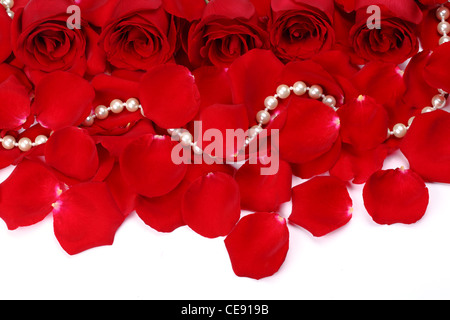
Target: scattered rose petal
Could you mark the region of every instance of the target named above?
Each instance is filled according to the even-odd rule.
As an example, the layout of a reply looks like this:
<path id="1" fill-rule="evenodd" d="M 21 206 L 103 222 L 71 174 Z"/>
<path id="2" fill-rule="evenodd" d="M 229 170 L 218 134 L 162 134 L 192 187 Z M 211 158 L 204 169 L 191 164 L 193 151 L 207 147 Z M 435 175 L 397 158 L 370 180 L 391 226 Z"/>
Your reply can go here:
<path id="1" fill-rule="evenodd" d="M 107 178 L 105 180 L 115 200 L 117 205 L 124 216 L 128 216 L 135 208 L 135 204 L 137 195 L 132 190 L 123 177 L 119 164 L 120 163 L 116 162 Z"/>
<path id="2" fill-rule="evenodd" d="M 348 192 L 345 182 L 335 177 L 321 176 L 312 179 L 293 188 L 293 202 L 292 213 L 289 218 L 290 222 L 302 227 L 309 231 L 314 237 L 321 237 L 340 228 L 348 223 L 352 217 L 352 200 Z"/>
<path id="3" fill-rule="evenodd" d="M 239 187 L 236 182 L 230 175 L 220 172 L 206 174 L 196 179 L 186 191 L 183 198 L 182 211 L 183 218 L 186 224 L 197 233 L 208 238 L 214 238 L 227 235 L 239 220 L 240 216 L 240 206 Z"/>
<path id="4" fill-rule="evenodd" d="M 289 231 L 285 219 L 274 213 L 255 213 L 243 217 L 225 240 L 225 244 L 229 255 L 234 273 L 238 276 L 259 279 L 271 276 L 277 272 L 285 260 L 289 247 Z"/>
<path id="5" fill-rule="evenodd" d="M 379 171 L 373 174 L 366 184 L 363 191 L 364 203 L 368 212 L 376 223 L 389 225 L 397 223 L 412 224 L 420 220 L 424 215 L 428 206 L 429 196 L 428 190 L 421 177 L 411 170 L 400 168 L 401 169 Z"/>
<path id="6" fill-rule="evenodd" d="M 266 164 L 261 161 L 254 163 L 247 162 L 238 169 L 235 178 L 239 186 L 241 198 L 241 206 L 243 210 L 273 212 L 278 210 L 279 206 L 291 199 L 292 171 L 289 164 L 281 159 L 277 171 L 273 174 L 263 175 L 262 172 L 263 169 L 269 170 L 273 164 Z"/>
<path id="7" fill-rule="evenodd" d="M 92 104 L 95 94 L 94 90 L 88 81 L 73 73 L 57 71 L 48 74 L 36 85 L 36 96 L 32 107 L 37 119 L 42 126 L 55 130 L 70 126 L 77 126 L 81 124 L 91 112 Z"/>
<path id="8" fill-rule="evenodd" d="M 196 84 L 194 78 L 188 69 L 184 66 L 172 64 L 164 64 L 152 68 L 145 74 L 141 80 L 140 95 L 142 107 L 145 115 L 159 126 L 166 129 L 183 127 L 194 118 L 198 111 L 200 106 L 200 94 Z"/>
<path id="9" fill-rule="evenodd" d="M 146 197 L 158 197 L 166 194 L 173 190 L 182 180 L 186 172 L 186 164 L 176 165 L 171 158 L 172 150 L 177 143 L 167 136 L 161 136 L 149 134 L 136 139 L 127 146 L 122 153 L 120 160 L 121 170 L 124 178 L 135 192 Z"/>
<path id="10" fill-rule="evenodd" d="M 338 138 L 339 133 L 340 121 L 336 112 L 329 107 L 318 101 L 293 97 L 288 107 L 286 123 L 280 132 L 279 141 L 280 157 L 288 162 L 297 163 L 304 163 L 312 160 L 324 154 L 330 150 Z"/>
<path id="11" fill-rule="evenodd" d="M 388 115 L 385 109 L 372 98 L 369 96 L 364 96 L 362 95 L 352 101 L 350 101 L 338 110 L 338 114 L 340 119 L 341 128 L 340 135 L 341 133 L 342 142 L 350 144 L 357 150 L 368 150 L 376 148 L 382 143 L 387 140 L 388 124 Z"/>
<path id="12" fill-rule="evenodd" d="M 61 195 L 61 196 L 53 205 L 54 231 L 55 235 L 61 246 L 68 254 L 74 255 L 95 247 L 109 245 L 113 244 L 115 233 L 124 220 L 124 216 L 118 208 L 106 184 L 97 182 L 89 182 L 75 185 Z"/>
<path id="13" fill-rule="evenodd" d="M 30 100 L 27 88 L 13 75 L 7 79 L 0 83 L 0 129 L 13 129 L 20 126 L 26 122 L 30 112 Z M 1 7 L 0 10 L 4 10 Z"/>
<path id="14" fill-rule="evenodd" d="M 19 227 L 28 226 L 41 221 L 52 211 L 52 204 L 57 198 L 61 189 L 59 189 L 59 181 L 50 169 L 45 164 L 38 162 L 25 159 L 16 167 L 12 173 L 0 186 L 0 217 L 6 222 L 8 229 L 13 230 Z"/>
<path id="15" fill-rule="evenodd" d="M 412 170 L 421 176 L 426 182 L 437 182 L 450 183 L 450 145 L 447 140 L 450 134 L 450 114 L 442 110 L 438 110 L 433 112 L 421 115 L 416 117 L 410 129 L 400 145 L 401 150 L 408 160 Z"/>
<path id="16" fill-rule="evenodd" d="M 99 165 L 99 159 L 96 146 L 92 138 L 87 134 L 86 130 L 74 127 L 68 127 L 54 132 L 50 137 L 46 145 L 45 154 L 46 162 L 61 173 L 71 178 L 83 181 L 91 179 L 97 172 Z"/>

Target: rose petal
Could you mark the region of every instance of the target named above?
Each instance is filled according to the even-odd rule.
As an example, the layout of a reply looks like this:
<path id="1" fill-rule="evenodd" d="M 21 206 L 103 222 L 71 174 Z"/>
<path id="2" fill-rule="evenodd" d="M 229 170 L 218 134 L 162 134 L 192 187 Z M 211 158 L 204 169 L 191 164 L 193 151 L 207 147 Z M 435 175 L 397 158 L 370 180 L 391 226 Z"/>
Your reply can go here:
<path id="1" fill-rule="evenodd" d="M 293 200 L 292 213 L 289 218 L 289 221 L 304 228 L 316 237 L 321 237 L 340 228 L 348 223 L 352 217 L 352 200 L 348 192 L 345 182 L 337 178 L 328 176 L 320 176 L 310 180 L 293 188 Z"/>
<path id="2" fill-rule="evenodd" d="M 245 141 L 245 133 L 248 129 L 249 125 L 245 105 L 230 105 L 214 104 L 202 110 L 199 116 L 199 120 L 201 123 L 201 129 L 202 139 L 195 140 L 202 142 L 198 144 L 208 154 L 216 157 L 223 158 L 227 157 L 232 159 L 243 146 Z M 241 136 L 241 141 L 235 141 L 236 139 L 227 138 L 229 132 L 232 138 L 234 131 L 237 136 Z M 220 139 L 212 139 L 209 134 L 219 138 Z M 208 152 L 209 149 L 214 149 L 214 152 Z"/>
<path id="3" fill-rule="evenodd" d="M 402 168 L 401 169 L 380 171 L 374 173 L 365 185 L 363 193 L 365 207 L 375 222 L 379 224 L 386 224 L 390 225 L 395 223 L 412 224 L 420 220 L 424 215 L 428 206 L 429 194 L 425 184 L 419 175 L 410 170 Z"/>
<path id="4" fill-rule="evenodd" d="M 117 230 L 124 220 L 124 217 L 118 208 L 106 184 L 95 182 L 88 182 L 75 185 L 61 195 L 58 201 L 53 204 L 54 232 L 57 239 L 63 249 L 70 255 L 74 255 L 94 247 L 108 245 L 112 245 Z"/>
<path id="5" fill-rule="evenodd" d="M 57 198 L 61 189 L 59 189 L 59 181 L 50 169 L 42 163 L 25 159 L 17 166 L 9 177 L 0 186 L 0 217 L 6 222 L 8 229 L 13 230 L 19 227 L 28 226 L 36 223 L 44 219 L 52 210 L 52 204 Z"/>
<path id="6" fill-rule="evenodd" d="M 0 99 L 2 102 L 0 106 L 0 129 L 14 129 L 24 124 L 27 120 L 27 118 L 30 114 L 30 99 L 26 87 L 13 75 L 0 84 Z"/>
<path id="7" fill-rule="evenodd" d="M 292 163 L 291 165 L 292 171 L 294 175 L 303 179 L 309 179 L 317 175 L 323 174 L 331 169 L 336 163 L 340 156 L 342 148 L 342 143 L 340 138 L 338 138 L 334 145 L 328 152 L 317 158 L 311 161 L 302 164 L 298 164 Z"/>
<path id="8" fill-rule="evenodd" d="M 214 238 L 227 235 L 238 221 L 240 217 L 240 206 L 239 187 L 234 179 L 227 174 L 219 172 L 207 174 L 195 180 L 186 191 L 183 198 L 182 211 L 183 218 L 186 224 L 197 233 L 208 238 Z"/>
<path id="9" fill-rule="evenodd" d="M 227 69 L 211 66 L 205 66 L 192 71 L 201 96 L 201 101 L 200 110 L 214 104 L 232 104 L 232 96 Z"/>
<path id="10" fill-rule="evenodd" d="M 199 110 L 200 102 L 200 95 L 193 76 L 187 68 L 181 65 L 167 64 L 152 67 L 141 79 L 140 96 L 142 105 L 145 115 L 159 126 L 166 129 L 182 127 L 192 120 Z"/>
<path id="11" fill-rule="evenodd" d="M 146 135 L 131 142 L 124 150 L 120 158 L 120 164 L 123 176 L 130 186 L 132 190 L 141 195 L 148 197 L 158 197 L 166 194 L 173 190 L 182 180 L 186 172 L 187 166 L 183 164 L 176 165 L 172 160 L 172 150 L 177 143 L 167 136 Z"/>
<path id="12" fill-rule="evenodd" d="M 229 255 L 234 273 L 238 276 L 259 279 L 271 276 L 277 272 L 285 260 L 289 247 L 289 231 L 286 222 L 286 220 L 274 213 L 255 213 L 242 218 L 225 240 L 225 244 Z"/>
<path id="13" fill-rule="evenodd" d="M 357 150 L 367 150 L 375 148 L 387 139 L 388 125 L 388 115 L 385 109 L 372 98 L 369 96 L 359 96 L 358 98 L 351 101 L 341 107 L 338 111 L 341 127 L 341 134 L 342 142 L 350 144 Z"/>
<path id="14" fill-rule="evenodd" d="M 450 92 L 450 80 L 448 75 L 450 71 L 448 63 L 448 58 L 450 54 L 450 43 L 444 43 L 434 50 L 427 62 L 425 66 L 424 73 L 425 78 L 428 84 L 436 88 L 442 89 L 447 92 Z"/>
<path id="15" fill-rule="evenodd" d="M 401 150 L 408 160 L 412 170 L 420 175 L 425 181 L 450 183 L 450 145 L 448 142 L 448 137 L 450 134 L 450 114 L 442 110 L 438 110 L 434 112 L 420 115 L 416 117 L 410 129 L 400 145 Z"/>
<path id="16" fill-rule="evenodd" d="M 303 163 L 308 162 L 322 155 L 330 150 L 338 138 L 340 123 L 338 115 L 329 107 L 318 101 L 314 100 L 304 99 L 293 96 L 287 110 L 287 119 L 285 124 L 280 133 L 279 140 L 280 157 L 288 162 L 297 163 Z"/>
<path id="17" fill-rule="evenodd" d="M 121 171 L 120 166 L 118 162 L 116 162 L 107 178 L 106 177 L 105 181 L 109 188 L 112 195 L 116 201 L 117 206 L 125 217 L 134 211 L 135 207 L 136 197 L 137 197 L 136 193 L 132 191 L 130 187 L 125 180 Z"/>
<path id="18" fill-rule="evenodd" d="M 243 210 L 273 212 L 278 210 L 281 204 L 290 200 L 291 196 L 292 172 L 289 163 L 282 160 L 279 163 L 278 171 L 273 174 L 267 175 L 263 175 L 262 168 L 269 169 L 272 164 L 264 164 L 262 160 L 255 163 L 247 162 L 238 169 L 235 178 L 238 184 L 241 197 L 241 206 Z"/>
<path id="19" fill-rule="evenodd" d="M 178 17 L 184 18 L 190 21 L 200 19 L 206 6 L 206 2 L 203 0 L 163 0 L 163 4 L 166 11 Z"/>
<path id="20" fill-rule="evenodd" d="M 82 181 L 90 180 L 97 172 L 99 165 L 99 159 L 96 146 L 93 140 L 84 129 L 73 127 L 68 127 L 54 132 L 50 137 L 46 144 L 45 155 L 46 162 L 51 166 L 66 176 Z"/>
<path id="21" fill-rule="evenodd" d="M 91 112 L 91 108 L 95 93 L 88 81 L 79 76 L 72 73 L 56 71 L 48 74 L 37 84 L 35 100 L 32 107 L 37 119 L 44 127 L 56 130 L 69 126 L 77 126 L 81 124 Z"/>

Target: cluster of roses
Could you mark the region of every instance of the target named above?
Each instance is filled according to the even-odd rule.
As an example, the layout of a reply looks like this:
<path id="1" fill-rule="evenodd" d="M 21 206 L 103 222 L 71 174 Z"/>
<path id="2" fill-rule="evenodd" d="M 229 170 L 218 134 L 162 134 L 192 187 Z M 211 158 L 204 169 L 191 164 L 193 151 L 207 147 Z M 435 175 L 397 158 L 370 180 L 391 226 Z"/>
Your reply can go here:
<path id="1" fill-rule="evenodd" d="M 352 215 L 352 202 L 347 189 L 350 183 L 364 184 L 364 200 L 368 213 L 380 224 L 415 223 L 426 213 L 429 197 L 425 182 L 450 182 L 450 149 L 446 141 L 450 128 L 450 115 L 444 111 L 422 112 L 438 93 L 443 108 L 450 88 L 450 43 L 439 44 L 442 35 L 437 30 L 436 10 L 443 4 L 449 8 L 448 0 L 210 0 L 7 0 L 14 15 L 0 9 L 0 143 L 0 168 L 16 165 L 10 177 L 0 184 L 0 216 L 11 230 L 37 223 L 53 212 L 55 236 L 66 253 L 76 254 L 93 247 L 112 244 L 117 230 L 129 214 L 135 211 L 143 221 L 155 230 L 169 232 L 186 225 L 206 238 L 223 237 L 236 275 L 259 279 L 274 274 L 283 263 L 289 248 L 288 222 L 277 213 L 282 204 L 292 199 L 291 225 L 299 225 L 319 238 L 349 223 Z M 293 95 L 279 102 L 276 114 L 268 123 L 268 128 L 280 130 L 279 144 L 270 146 L 280 152 L 280 165 L 277 174 L 263 177 L 260 170 L 266 163 L 246 163 L 237 169 L 229 164 L 173 164 L 171 152 L 175 144 L 166 130 L 177 128 L 192 129 L 193 120 L 201 120 L 205 128 L 245 130 L 257 124 L 255 116 L 280 84 L 291 86 L 298 81 L 319 86 L 336 100 L 336 111 L 307 96 Z M 130 99 L 141 100 L 143 112 L 124 112 L 83 125 L 96 106 Z M 385 157 L 400 149 L 410 161 L 411 169 L 382 170 Z M 396 124 L 407 124 L 413 116 L 414 120 L 403 140 L 389 134 Z M 370 28 L 368 9 L 373 4 L 380 9 L 380 28 Z M 66 10 L 75 4 L 81 11 L 79 28 L 69 28 L 68 22 L 76 12 Z M 21 148 L 13 143 L 25 137 L 34 142 L 31 148 Z M 292 189 L 292 175 L 308 180 Z M 243 216 L 241 210 L 256 212 Z"/>

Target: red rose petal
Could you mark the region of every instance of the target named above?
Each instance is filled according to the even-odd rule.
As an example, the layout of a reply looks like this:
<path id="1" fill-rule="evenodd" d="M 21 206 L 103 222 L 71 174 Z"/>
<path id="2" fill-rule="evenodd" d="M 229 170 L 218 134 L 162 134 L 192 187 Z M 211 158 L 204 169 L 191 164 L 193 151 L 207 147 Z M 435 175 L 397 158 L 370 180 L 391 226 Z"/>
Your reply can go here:
<path id="1" fill-rule="evenodd" d="M 52 203 L 56 200 L 59 195 L 59 182 L 54 174 L 48 167 L 41 163 L 25 159 L 17 166 L 9 177 L 0 186 L 0 217 L 6 222 L 8 229 L 12 230 L 19 227 L 32 225 L 44 219 L 52 210 Z"/>
<path id="2" fill-rule="evenodd" d="M 330 171 L 331 175 L 339 178 L 345 181 L 351 181 L 355 184 L 364 184 L 370 176 L 376 171 L 381 169 L 388 154 L 388 148 L 385 144 L 381 145 L 374 149 L 363 151 L 355 150 L 351 145 L 343 144 L 339 159 L 337 161 Z"/>
<path id="3" fill-rule="evenodd" d="M 301 164 L 291 164 L 292 171 L 294 175 L 303 179 L 309 179 L 317 175 L 323 174 L 331 169 L 336 163 L 340 156 L 342 148 L 342 143 L 340 138 L 338 138 L 334 145 L 328 152 L 317 158 L 309 162 Z"/>
<path id="4" fill-rule="evenodd" d="M 99 166 L 99 159 L 95 143 L 91 137 L 87 134 L 86 130 L 74 127 L 67 127 L 67 128 L 56 131 L 49 139 L 46 145 L 45 156 L 46 162 L 51 166 L 66 176 L 82 181 L 90 180 L 96 173 Z"/>
<path id="5" fill-rule="evenodd" d="M 159 232 L 169 233 L 180 227 L 185 225 L 182 215 L 181 206 L 185 188 L 179 186 L 167 194 L 160 197 L 152 198 L 148 198 L 141 196 L 137 197 L 136 212 L 145 224 L 158 231 Z"/>
<path id="6" fill-rule="evenodd" d="M 352 200 L 349 195 L 345 182 L 335 177 L 321 176 L 310 180 L 293 188 L 293 202 L 292 213 L 289 218 L 289 221 L 304 228 L 316 237 L 321 237 L 347 224 L 352 217 Z"/>
<path id="7" fill-rule="evenodd" d="M 1 103 L 0 108 L 0 129 L 13 129 L 22 125 L 27 121 L 27 118 L 30 114 L 30 100 L 27 88 L 13 75 L 7 79 L 0 83 L 0 99 Z"/>
<path id="8" fill-rule="evenodd" d="M 421 115 L 416 117 L 410 129 L 400 145 L 401 150 L 408 160 L 412 170 L 420 175 L 425 181 L 436 182 L 450 183 L 450 145 L 447 140 L 450 134 L 450 114 L 442 110 L 438 110 L 433 112 Z"/>
<path id="9" fill-rule="evenodd" d="M 0 13 L 0 63 L 7 59 L 11 54 L 12 51 L 10 35 L 11 31 L 11 19 L 3 9 L 2 9 Z"/>
<path id="10" fill-rule="evenodd" d="M 236 182 L 230 175 L 220 172 L 215 173 L 210 173 L 195 180 L 186 191 L 183 198 L 182 210 L 183 218 L 186 224 L 197 233 L 208 238 L 214 238 L 227 235 L 239 220 L 240 216 L 240 206 L 239 187 Z"/>
<path id="11" fill-rule="evenodd" d="M 109 175 L 105 180 L 120 210 L 124 216 L 128 216 L 135 208 L 135 204 L 137 195 L 132 190 L 123 177 L 120 167 L 119 163 L 117 161 L 113 167 Z"/>
<path id="12" fill-rule="evenodd" d="M 372 98 L 368 96 L 360 96 L 352 101 L 350 101 L 338 110 L 338 114 L 341 121 L 341 134 L 342 142 L 350 144 L 357 150 L 367 150 L 375 148 L 386 140 L 387 140 L 388 124 L 388 115 L 385 109 Z"/>
<path id="13" fill-rule="evenodd" d="M 263 164 L 261 160 L 255 164 L 247 162 L 238 169 L 235 178 L 239 186 L 241 198 L 241 205 L 242 209 L 253 211 L 263 211 L 272 212 L 277 211 L 282 203 L 289 201 L 291 197 L 292 173 L 289 163 L 280 159 L 278 171 L 270 175 L 263 175 L 261 170 L 264 168 L 270 168 L 271 164 Z"/>
<path id="14" fill-rule="evenodd" d="M 243 146 L 245 141 L 245 133 L 248 129 L 249 125 L 247 117 L 246 109 L 244 105 L 229 105 L 215 104 L 203 109 L 200 114 L 199 119 L 201 123 L 201 131 L 203 139 L 201 141 L 198 145 L 208 154 L 220 158 L 230 158 L 232 159 Z M 234 141 L 237 139 L 227 139 L 227 132 L 231 133 L 230 137 L 233 137 L 233 132 L 235 132 L 238 137 L 240 132 L 242 137 L 241 141 Z M 220 139 L 212 139 L 209 135 L 210 132 L 215 137 L 219 135 Z M 207 152 L 212 148 L 216 152 Z M 204 136 L 206 132 L 208 135 Z"/>
<path id="15" fill-rule="evenodd" d="M 57 71 L 47 75 L 36 85 L 36 94 L 33 109 L 37 117 L 38 122 L 44 127 L 56 130 L 69 126 L 76 126 L 81 124 L 91 112 L 92 103 L 95 93 L 93 88 L 88 81 L 73 73 Z"/>
<path id="16" fill-rule="evenodd" d="M 286 220 L 274 213 L 255 213 L 242 218 L 225 240 L 225 244 L 229 255 L 234 273 L 238 276 L 259 279 L 271 276 L 277 272 L 285 260 L 289 247 L 289 231 L 286 222 Z"/>
<path id="17" fill-rule="evenodd" d="M 120 164 L 122 173 L 125 179 L 133 190 L 139 194 L 148 197 L 158 197 L 166 194 L 173 190 L 182 180 L 186 172 L 187 166 L 183 164 L 178 165 L 173 162 L 171 157 L 173 148 L 177 143 L 167 136 L 146 135 L 131 142 L 124 150 L 120 158 Z"/>
<path id="18" fill-rule="evenodd" d="M 89 182 L 87 183 L 77 184 L 62 194 L 58 201 L 53 204 L 54 231 L 55 235 L 61 246 L 68 254 L 73 255 L 95 247 L 113 244 L 115 233 L 124 220 L 124 217 L 118 208 L 106 184 L 95 182 Z"/>
<path id="19" fill-rule="evenodd" d="M 232 96 L 229 77 L 226 69 L 213 66 L 204 66 L 192 71 L 201 96 L 201 101 L 200 110 L 214 104 L 232 104 Z"/>
<path id="20" fill-rule="evenodd" d="M 450 43 L 444 43 L 437 48 L 433 50 L 433 52 L 429 58 L 425 66 L 424 73 L 425 78 L 428 84 L 436 88 L 442 89 L 447 92 L 450 92 L 450 79 L 449 75 L 450 69 L 448 62 L 448 58 L 450 54 Z"/>
<path id="21" fill-rule="evenodd" d="M 184 18 L 190 21 L 200 19 L 206 6 L 206 2 L 203 0 L 163 0 L 163 4 L 166 11 L 178 17 Z"/>
<path id="22" fill-rule="evenodd" d="M 420 220 L 424 215 L 428 205 L 429 197 L 428 190 L 425 184 L 419 175 L 410 170 L 402 168 L 394 170 L 379 171 L 372 175 L 365 185 L 363 193 L 365 207 L 376 223 L 389 225 L 397 223 L 412 224 Z"/>
<path id="23" fill-rule="evenodd" d="M 339 134 L 340 121 L 338 116 L 334 110 L 318 101 L 314 100 L 292 97 L 288 106 L 286 123 L 280 132 L 279 140 L 280 157 L 288 162 L 297 163 L 304 163 L 312 160 L 320 156 L 329 151 L 336 141 Z"/>
<path id="24" fill-rule="evenodd" d="M 200 95 L 193 76 L 187 68 L 181 65 L 167 64 L 152 67 L 141 79 L 140 96 L 142 105 L 145 115 L 159 126 L 166 129 L 175 128 L 181 128 L 194 118 L 199 109 L 200 103 Z"/>

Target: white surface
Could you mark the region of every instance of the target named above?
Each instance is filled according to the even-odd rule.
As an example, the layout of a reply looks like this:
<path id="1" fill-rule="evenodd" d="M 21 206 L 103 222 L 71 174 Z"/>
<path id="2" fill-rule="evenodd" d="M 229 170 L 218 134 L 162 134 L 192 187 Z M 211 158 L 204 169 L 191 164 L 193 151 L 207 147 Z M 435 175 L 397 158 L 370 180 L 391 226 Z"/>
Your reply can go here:
<path id="1" fill-rule="evenodd" d="M 128 218 L 118 232 L 113 246 L 96 248 L 72 257 L 63 252 L 54 236 L 51 215 L 37 225 L 9 232 L 4 222 L 0 220 L 0 299 L 354 299 L 450 299 L 450 185 L 429 184 L 430 204 L 426 216 L 418 223 L 411 226 L 398 225 L 390 226 L 381 226 L 374 223 L 364 208 L 361 195 L 362 185 L 351 189 L 355 209 L 352 220 L 343 228 L 323 238 L 313 238 L 306 230 L 290 226 L 290 249 L 285 263 L 275 276 L 258 281 L 235 277 L 222 238 L 213 240 L 203 238 L 186 227 L 181 228 L 170 234 L 161 234 L 150 229 L 134 214 Z M 393 168 L 408 164 L 400 155 L 386 161 L 385 168 Z M 283 216 L 289 216 L 290 203 L 283 207 Z M 0 172 L 0 181 L 4 180 L 11 169 Z"/>

